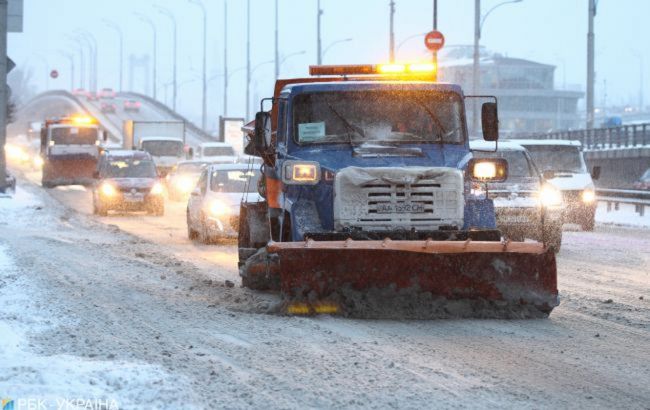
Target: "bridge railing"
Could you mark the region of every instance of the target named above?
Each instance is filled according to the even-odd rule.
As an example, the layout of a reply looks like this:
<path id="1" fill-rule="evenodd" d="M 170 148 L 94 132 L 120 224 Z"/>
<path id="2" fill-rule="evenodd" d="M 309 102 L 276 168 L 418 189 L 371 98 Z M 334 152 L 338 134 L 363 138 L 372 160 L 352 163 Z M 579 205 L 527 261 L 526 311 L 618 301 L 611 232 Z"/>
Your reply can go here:
<path id="1" fill-rule="evenodd" d="M 546 139 L 557 140 L 579 140 L 582 144 L 584 149 L 591 150 L 622 148 L 628 148 L 650 146 L 650 123 L 626 125 L 617 127 L 588 129 L 564 131 L 560 131 L 542 134 L 533 134 L 525 136 L 524 138 Z"/>
<path id="2" fill-rule="evenodd" d="M 615 211 L 619 210 L 619 204 L 623 203 L 633 205 L 635 206 L 635 211 L 642 217 L 645 215 L 646 207 L 650 207 L 650 191 L 631 190 L 613 189 L 596 189 L 597 201 L 606 203 L 608 213 L 613 210 Z"/>

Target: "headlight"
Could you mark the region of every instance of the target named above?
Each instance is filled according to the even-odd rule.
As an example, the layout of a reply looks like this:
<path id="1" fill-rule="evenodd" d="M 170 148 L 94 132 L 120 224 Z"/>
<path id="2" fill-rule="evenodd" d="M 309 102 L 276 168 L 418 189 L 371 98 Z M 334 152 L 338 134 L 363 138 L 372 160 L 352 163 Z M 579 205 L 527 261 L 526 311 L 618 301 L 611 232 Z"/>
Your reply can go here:
<path id="1" fill-rule="evenodd" d="M 285 184 L 299 184 L 316 185 L 320 180 L 320 174 L 321 172 L 319 163 L 315 162 L 299 161 L 285 161 L 283 168 L 283 173 L 282 177 Z"/>
<path id="2" fill-rule="evenodd" d="M 152 187 L 150 191 L 151 194 L 154 195 L 162 195 L 164 192 L 164 188 L 162 184 L 158 182 L 156 182 Z"/>
<path id="3" fill-rule="evenodd" d="M 595 193 L 594 191 L 590 189 L 587 189 L 582 192 L 582 201 L 585 203 L 593 203 L 596 198 Z"/>
<path id="4" fill-rule="evenodd" d="M 215 200 L 210 203 L 209 210 L 211 215 L 214 216 L 220 216 L 225 215 L 230 213 L 230 207 L 226 204 L 224 202 L 217 200 Z"/>
<path id="5" fill-rule="evenodd" d="M 190 192 L 193 188 L 195 184 L 194 184 L 193 180 L 188 177 L 179 177 L 174 180 L 174 185 L 177 190 L 185 193 Z"/>
<path id="6" fill-rule="evenodd" d="M 470 177 L 474 180 L 482 182 L 502 182 L 506 180 L 508 172 L 506 159 L 498 158 L 482 159 L 472 158 L 469 163 L 468 166 Z"/>
<path id="7" fill-rule="evenodd" d="M 100 193 L 104 196 L 110 197 L 116 195 L 117 191 L 114 186 L 108 183 L 103 183 L 100 187 Z"/>
<path id="8" fill-rule="evenodd" d="M 33 163 L 34 167 L 39 169 L 43 167 L 44 163 L 44 162 L 43 158 L 39 155 L 36 155 L 33 159 Z"/>
<path id="9" fill-rule="evenodd" d="M 562 204 L 562 197 L 561 192 L 557 189 L 549 185 L 544 185 L 540 192 L 540 200 L 543 206 L 549 207 L 552 206 L 558 206 Z"/>

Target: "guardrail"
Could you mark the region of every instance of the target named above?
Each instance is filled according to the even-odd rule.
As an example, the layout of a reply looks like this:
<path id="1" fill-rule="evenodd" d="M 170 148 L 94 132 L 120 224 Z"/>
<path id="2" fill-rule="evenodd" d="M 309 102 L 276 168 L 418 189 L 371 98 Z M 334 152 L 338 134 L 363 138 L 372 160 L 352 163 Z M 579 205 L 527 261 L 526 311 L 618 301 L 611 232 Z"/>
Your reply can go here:
<path id="1" fill-rule="evenodd" d="M 605 202 L 607 206 L 607 212 L 619 210 L 619 204 L 623 203 L 626 204 L 630 204 L 635 206 L 635 210 L 642 218 L 645 214 L 645 208 L 650 206 L 650 191 L 631 190 L 611 189 L 596 189 L 597 200 L 600 202 Z"/>
<path id="2" fill-rule="evenodd" d="M 650 123 L 626 125 L 616 127 L 587 129 L 567 131 L 560 131 L 543 134 L 534 134 L 520 137 L 523 138 L 545 139 L 558 140 L 579 140 L 585 149 L 593 150 L 617 148 L 629 148 L 646 146 L 650 146 Z"/>

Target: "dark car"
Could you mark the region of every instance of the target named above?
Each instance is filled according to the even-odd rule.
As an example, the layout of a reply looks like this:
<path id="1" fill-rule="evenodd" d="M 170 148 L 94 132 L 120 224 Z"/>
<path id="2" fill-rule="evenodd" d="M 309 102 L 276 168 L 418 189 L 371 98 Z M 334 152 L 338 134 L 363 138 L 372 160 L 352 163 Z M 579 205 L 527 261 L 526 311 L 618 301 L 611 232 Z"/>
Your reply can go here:
<path id="1" fill-rule="evenodd" d="M 100 104 L 100 108 L 101 112 L 106 113 L 115 113 L 116 111 L 116 105 L 112 103 L 107 102 L 103 102 Z"/>
<path id="2" fill-rule="evenodd" d="M 138 112 L 140 112 L 139 111 L 141 107 L 141 102 L 137 100 L 129 99 L 130 100 L 125 100 L 123 104 L 123 108 L 125 111 Z"/>
<path id="3" fill-rule="evenodd" d="M 105 151 L 100 158 L 95 176 L 96 180 L 93 186 L 93 208 L 94 214 L 105 216 L 112 210 L 129 212 L 130 211 L 144 211 L 157 216 L 164 216 L 164 187 L 158 177 L 153 159 L 148 153 L 141 151 L 118 150 L 120 151 Z"/>
<path id="4" fill-rule="evenodd" d="M 650 168 L 648 168 L 644 173 L 639 179 L 639 180 L 634 183 L 634 188 L 640 190 L 650 190 Z"/>

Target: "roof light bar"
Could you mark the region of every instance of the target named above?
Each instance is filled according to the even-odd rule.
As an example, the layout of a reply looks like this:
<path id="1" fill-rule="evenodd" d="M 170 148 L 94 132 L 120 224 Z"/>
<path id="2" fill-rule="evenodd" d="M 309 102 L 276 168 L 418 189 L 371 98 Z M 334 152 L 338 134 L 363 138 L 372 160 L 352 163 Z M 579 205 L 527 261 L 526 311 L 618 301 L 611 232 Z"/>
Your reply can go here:
<path id="1" fill-rule="evenodd" d="M 430 63 L 414 63 L 410 64 L 394 63 L 389 64 L 375 64 L 353 65 L 330 65 L 310 66 L 310 75 L 314 76 L 333 75 L 370 75 L 374 74 L 411 75 L 418 75 L 435 74 L 437 70 L 436 64 Z"/>

